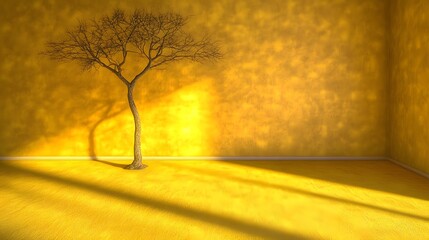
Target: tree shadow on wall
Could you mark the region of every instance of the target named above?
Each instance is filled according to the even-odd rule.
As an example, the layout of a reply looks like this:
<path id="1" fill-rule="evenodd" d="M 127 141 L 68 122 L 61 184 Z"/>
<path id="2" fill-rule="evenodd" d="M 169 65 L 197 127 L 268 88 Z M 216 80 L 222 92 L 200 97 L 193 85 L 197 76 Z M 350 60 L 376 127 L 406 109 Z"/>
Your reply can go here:
<path id="1" fill-rule="evenodd" d="M 37 155 L 57 154 L 56 148 L 65 147 L 52 144 L 52 151 L 46 152 L 41 152 L 36 148 L 37 152 L 28 152 L 28 146 L 33 150 L 41 139 L 43 144 L 51 144 L 50 141 L 63 133 L 75 128 L 88 128 L 87 143 L 87 152 L 90 157 L 97 155 L 96 142 L 97 129 L 107 120 L 111 120 L 123 113 L 131 115 L 126 100 L 126 89 L 108 73 L 91 71 L 82 74 L 78 66 L 72 64 L 52 66 L 52 62 L 47 59 L 41 59 L 38 65 L 23 67 L 20 62 L 25 61 L 18 57 L 10 61 L 11 69 L 19 69 L 11 78 L 12 73 L 6 72 L 4 78 L 0 79 L 0 92 L 4 97 L 5 101 L 0 101 L 0 106 L 2 113 L 0 120 L 1 129 L 0 134 L 0 155 L 8 156 L 28 154 Z M 137 105 L 144 115 L 144 107 L 154 105 L 162 99 L 184 87 L 199 81 L 201 76 L 206 75 L 192 64 L 184 63 L 170 66 L 168 71 L 156 71 L 147 76 L 150 81 L 146 81 L 136 87 L 139 92 L 136 96 Z M 195 74 L 184 73 L 180 71 L 185 67 L 195 70 Z M 71 143 L 85 141 L 82 139 L 73 139 Z M 33 53 L 30 58 L 40 57 L 37 53 Z M 21 89 L 20 93 L 15 92 L 17 88 Z"/>
<path id="2" fill-rule="evenodd" d="M 124 168 L 128 164 L 122 164 L 101 160 L 97 156 L 96 145 L 96 131 L 99 126 L 104 122 L 115 117 L 124 112 L 127 108 L 120 106 L 119 108 L 115 108 L 115 101 L 106 101 L 101 103 L 98 110 L 94 113 L 98 119 L 90 125 L 89 129 L 88 138 L 88 154 L 92 161 L 93 161 L 120 168 Z"/>
<path id="3" fill-rule="evenodd" d="M 88 117 L 95 111 L 93 101 L 92 95 L 97 95 L 98 91 L 90 81 L 83 80 L 91 74 L 83 74 L 76 76 L 72 73 L 74 68 L 70 67 L 65 71 L 61 71 L 62 65 L 45 72 L 44 65 L 45 61 L 41 61 L 40 65 L 18 71 L 17 79 L 30 79 L 26 81 L 2 82 L 3 88 L 5 95 L 9 100 L 1 102 L 0 106 L 4 109 L 4 117 L 1 118 L 1 126 L 10 126 L 1 130 L 0 139 L 2 143 L 0 148 L 1 154 L 7 156 L 19 154 L 45 155 L 56 154 L 54 145 L 52 153 L 43 152 L 39 152 L 38 148 L 31 147 L 31 153 L 26 152 L 27 147 L 38 143 L 42 139 L 42 143 L 50 141 L 64 132 L 70 129 L 86 126 L 88 122 Z M 22 92 L 15 94 L 11 94 L 16 87 L 21 88 Z M 12 65 L 19 64 L 12 60 Z M 26 77 L 31 74 L 34 77 Z M 15 106 L 19 106 L 19 112 Z"/>

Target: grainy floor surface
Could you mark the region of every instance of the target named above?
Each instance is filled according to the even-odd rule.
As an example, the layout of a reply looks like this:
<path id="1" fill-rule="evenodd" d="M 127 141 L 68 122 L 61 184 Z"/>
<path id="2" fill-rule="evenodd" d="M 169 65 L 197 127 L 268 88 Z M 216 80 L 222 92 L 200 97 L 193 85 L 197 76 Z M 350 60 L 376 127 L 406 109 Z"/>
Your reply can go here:
<path id="1" fill-rule="evenodd" d="M 121 168 L 128 162 L 118 161 L 103 162 L 89 161 L 0 161 L 0 239 L 200 239 L 235 239 L 429 239 L 429 180 L 387 161 L 145 161 L 150 167 L 141 171 L 128 171 Z"/>

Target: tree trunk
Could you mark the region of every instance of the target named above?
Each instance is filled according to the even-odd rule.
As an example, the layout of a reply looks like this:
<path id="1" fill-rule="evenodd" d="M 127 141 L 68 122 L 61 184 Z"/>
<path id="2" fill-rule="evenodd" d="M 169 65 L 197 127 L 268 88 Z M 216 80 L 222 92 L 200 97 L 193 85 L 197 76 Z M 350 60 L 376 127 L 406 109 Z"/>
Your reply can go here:
<path id="1" fill-rule="evenodd" d="M 136 84 L 130 84 L 128 87 L 128 100 L 129 106 L 134 118 L 135 127 L 134 138 L 134 158 L 133 162 L 129 165 L 124 168 L 133 170 L 142 169 L 148 166 L 142 163 L 141 144 L 141 123 L 138 111 L 133 98 L 133 92 L 135 85 Z"/>

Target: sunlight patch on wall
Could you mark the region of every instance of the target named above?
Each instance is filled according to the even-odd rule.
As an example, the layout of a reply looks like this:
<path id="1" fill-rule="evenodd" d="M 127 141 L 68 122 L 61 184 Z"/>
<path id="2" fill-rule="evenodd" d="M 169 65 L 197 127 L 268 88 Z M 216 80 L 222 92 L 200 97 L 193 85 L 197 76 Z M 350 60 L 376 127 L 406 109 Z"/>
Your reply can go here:
<path id="1" fill-rule="evenodd" d="M 143 149 L 144 154 L 151 155 L 191 156 L 211 154 L 211 148 L 209 139 L 210 133 L 216 130 L 211 127 L 211 109 L 212 104 L 211 95 L 211 81 L 206 79 L 188 86 L 184 87 L 168 96 L 160 102 L 150 105 L 149 111 L 145 111 L 142 122 L 144 127 L 143 134 Z M 147 108 L 144 105 L 142 109 Z"/>

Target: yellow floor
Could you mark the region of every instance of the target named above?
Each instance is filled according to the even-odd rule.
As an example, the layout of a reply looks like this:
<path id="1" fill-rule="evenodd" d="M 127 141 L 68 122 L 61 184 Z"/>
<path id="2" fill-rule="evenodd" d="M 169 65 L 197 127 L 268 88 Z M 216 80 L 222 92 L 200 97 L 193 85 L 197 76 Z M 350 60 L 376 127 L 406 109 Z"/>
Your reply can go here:
<path id="1" fill-rule="evenodd" d="M 145 161 L 150 167 L 141 171 L 128 171 L 121 168 L 126 162 L 68 161 L 0 161 L 0 239 L 205 239 L 390 239 L 429 239 L 429 180 L 402 168 L 387 161 Z"/>

